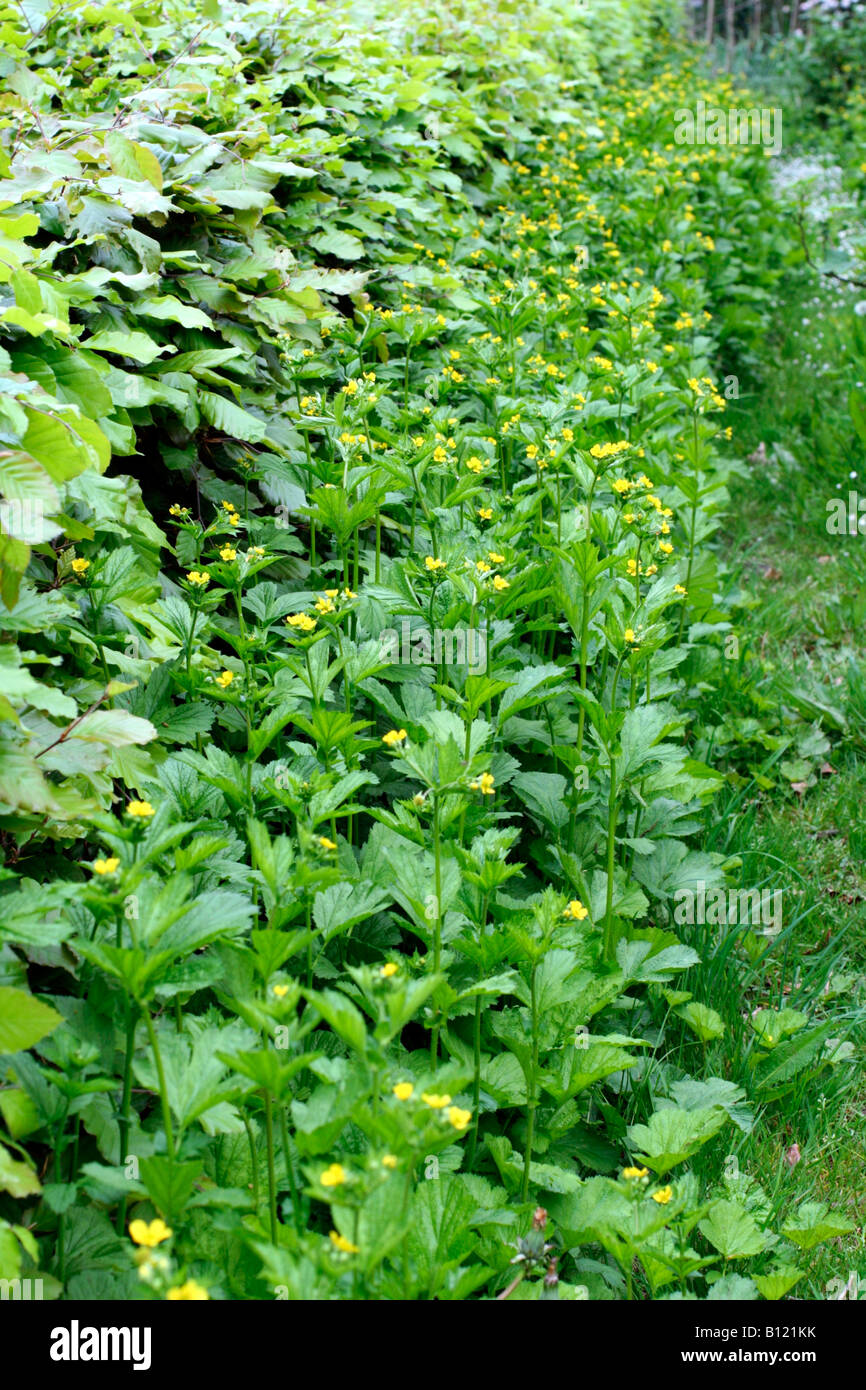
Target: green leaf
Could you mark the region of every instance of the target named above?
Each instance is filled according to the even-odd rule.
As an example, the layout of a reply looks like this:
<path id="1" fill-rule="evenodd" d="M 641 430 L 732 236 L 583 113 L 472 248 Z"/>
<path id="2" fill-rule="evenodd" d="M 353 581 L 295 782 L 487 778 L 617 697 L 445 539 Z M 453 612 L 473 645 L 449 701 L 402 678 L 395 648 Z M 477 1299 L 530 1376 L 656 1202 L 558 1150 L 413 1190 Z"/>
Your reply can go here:
<path id="1" fill-rule="evenodd" d="M 709 1214 L 699 1225 L 699 1229 L 705 1237 L 726 1259 L 744 1258 L 761 1253 L 766 1246 L 766 1236 L 758 1227 L 752 1215 L 736 1202 L 729 1200 L 722 1200 L 713 1204 Z"/>
<path id="2" fill-rule="evenodd" d="M 55 1010 L 26 992 L 4 986 L 0 988 L 0 1053 L 14 1053 L 28 1049 L 63 1022 L 62 1016 Z"/>
<path id="3" fill-rule="evenodd" d="M 636 1154 L 637 1161 L 661 1175 L 693 1155 L 728 1122 L 728 1115 L 719 1106 L 691 1111 L 672 1109 L 655 1110 L 647 1124 L 634 1124 L 628 1128 L 628 1142 Z"/>
<path id="4" fill-rule="evenodd" d="M 109 353 L 130 358 L 145 365 L 149 364 L 159 357 L 177 351 L 172 345 L 157 344 L 145 333 L 134 331 L 127 332 L 105 331 L 96 334 L 87 339 L 84 344 L 88 350 L 103 353 Z"/>
<path id="5" fill-rule="evenodd" d="M 855 1228 L 854 1223 L 841 1214 L 832 1211 L 827 1204 L 817 1201 L 810 1201 L 801 1205 L 794 1214 L 785 1223 L 782 1229 L 782 1234 L 802 1250 L 808 1250 L 825 1241 L 852 1232 Z"/>
<path id="6" fill-rule="evenodd" d="M 40 1194 L 41 1185 L 36 1174 L 28 1164 L 13 1159 L 8 1150 L 0 1143 L 0 1190 L 9 1192 L 13 1198 L 20 1199 L 25 1197 Z"/>
<path id="7" fill-rule="evenodd" d="M 726 1025 L 717 1012 L 705 1005 L 693 1001 L 675 1010 L 676 1015 L 683 1020 L 704 1044 L 725 1035 Z"/>

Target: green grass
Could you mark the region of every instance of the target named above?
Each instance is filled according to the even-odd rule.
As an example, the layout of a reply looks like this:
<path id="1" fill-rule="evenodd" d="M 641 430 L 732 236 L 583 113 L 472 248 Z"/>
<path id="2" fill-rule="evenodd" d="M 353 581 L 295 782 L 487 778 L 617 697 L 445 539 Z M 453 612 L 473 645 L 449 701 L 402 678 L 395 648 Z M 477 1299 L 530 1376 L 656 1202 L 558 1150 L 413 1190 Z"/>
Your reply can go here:
<path id="1" fill-rule="evenodd" d="M 850 386 L 866 377 L 865 321 L 853 312 L 854 297 L 802 268 L 793 268 L 783 283 L 767 335 L 760 376 L 745 380 L 729 414 L 746 468 L 734 487 L 726 538 L 733 574 L 744 591 L 738 635 L 747 655 L 741 669 L 759 701 L 778 706 L 781 728 L 810 711 L 787 703 L 792 686 L 842 714 L 841 729 L 833 716 L 813 723 L 829 736 L 829 752 L 801 786 L 778 779 L 767 789 L 745 776 L 713 809 L 708 847 L 742 858 L 742 883 L 784 888 L 785 929 L 760 977 L 741 961 L 740 982 L 748 981 L 743 1000 L 733 1000 L 737 971 L 715 972 L 713 1003 L 723 1013 L 789 1002 L 821 1015 L 824 999 L 843 997 L 851 1011 L 866 998 L 866 766 L 863 753 L 866 730 L 866 591 L 862 582 L 866 538 L 827 535 L 826 501 L 850 488 L 866 488 L 866 468 L 847 402 Z M 840 1068 L 769 1107 L 744 1146 L 739 1161 L 773 1193 L 831 1201 L 863 1227 L 863 1155 L 866 1150 L 866 1081 L 861 1068 Z M 828 1243 L 798 1297 L 823 1297 L 841 1262 L 863 1277 L 866 1263 L 859 1235 Z M 729 1073 L 741 1063 L 731 1034 L 718 1045 Z M 792 1170 L 784 1160 L 785 1151 L 797 1142 L 802 1158 Z M 819 372 L 804 360 L 808 336 L 814 358 L 831 365 Z M 772 772 L 776 761 L 769 753 L 763 766 Z"/>

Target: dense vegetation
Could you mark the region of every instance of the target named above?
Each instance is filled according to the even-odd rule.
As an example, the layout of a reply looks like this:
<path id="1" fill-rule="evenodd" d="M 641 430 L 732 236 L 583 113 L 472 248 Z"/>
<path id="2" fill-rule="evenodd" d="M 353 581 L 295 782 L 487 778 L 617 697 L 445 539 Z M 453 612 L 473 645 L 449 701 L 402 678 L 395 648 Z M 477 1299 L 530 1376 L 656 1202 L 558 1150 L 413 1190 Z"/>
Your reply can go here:
<path id="1" fill-rule="evenodd" d="M 676 110 L 740 97 L 671 38 L 677 6 L 625 0 L 514 6 L 361 3 L 329 13 L 309 3 L 23 3 L 2 11 L 3 96 L 0 240 L 3 450 L 0 454 L 0 833 L 7 862 L 0 883 L 0 1277 L 38 1275 L 55 1298 L 369 1299 L 826 1297 L 827 1280 L 848 1276 L 853 1222 L 801 1161 L 810 1128 L 853 1093 L 862 983 L 835 935 L 799 953 L 796 890 L 724 839 L 732 798 L 817 783 L 847 722 L 806 675 L 762 694 L 745 636 L 753 598 L 728 554 L 731 490 L 750 474 L 730 421 L 745 374 L 756 370 L 779 277 L 803 253 L 795 224 L 783 225 L 762 148 L 676 144 Z M 768 894 L 774 910 L 743 920 L 742 893 Z"/>

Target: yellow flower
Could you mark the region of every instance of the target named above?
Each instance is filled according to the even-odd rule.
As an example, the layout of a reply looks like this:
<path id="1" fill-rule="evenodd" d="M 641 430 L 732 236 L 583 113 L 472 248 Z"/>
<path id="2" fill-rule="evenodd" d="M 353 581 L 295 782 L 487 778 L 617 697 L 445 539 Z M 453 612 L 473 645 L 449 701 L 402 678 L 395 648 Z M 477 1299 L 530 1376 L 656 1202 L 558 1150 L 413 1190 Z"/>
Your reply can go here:
<path id="1" fill-rule="evenodd" d="M 382 1165 L 391 1170 L 395 1169 L 398 1165 L 398 1160 L 396 1156 L 392 1154 L 387 1154 L 382 1157 Z"/>
<path id="2" fill-rule="evenodd" d="M 674 548 L 672 544 L 661 540 L 658 547 L 660 551 L 667 555 L 672 553 Z"/>
<path id="3" fill-rule="evenodd" d="M 323 615 L 335 612 L 335 606 L 330 597 L 324 597 L 317 600 L 315 604 L 316 611 Z"/>
<path id="4" fill-rule="evenodd" d="M 484 795 L 494 795 L 495 777 L 489 773 L 482 773 L 480 778 L 470 783 L 470 790 L 479 791 Z"/>
<path id="5" fill-rule="evenodd" d="M 354 396 L 358 390 L 358 382 L 354 379 L 350 379 L 341 389 L 344 394 L 348 396 Z"/>
<path id="6" fill-rule="evenodd" d="M 501 576 L 499 575 L 495 575 L 492 582 L 493 587 L 497 592 L 501 592 L 510 588 L 510 583 Z"/>
<path id="7" fill-rule="evenodd" d="M 189 1279 L 183 1284 L 168 1291 L 166 1298 L 170 1301 L 209 1301 L 209 1293 L 194 1280 Z"/>
<path id="8" fill-rule="evenodd" d="M 111 874 L 115 872 L 119 866 L 119 861 L 118 857 L 101 858 L 101 857 L 94 860 L 91 866 L 93 872 L 100 875 Z"/>
<path id="9" fill-rule="evenodd" d="M 425 559 L 425 566 L 428 572 L 436 572 L 445 568 L 445 561 L 441 559 L 428 556 Z"/>
<path id="10" fill-rule="evenodd" d="M 403 1101 L 410 1099 L 414 1092 L 414 1084 L 407 1082 L 399 1082 L 393 1088 L 393 1094 L 398 1100 Z"/>
<path id="11" fill-rule="evenodd" d="M 77 558 L 72 561 L 71 568 L 76 575 L 84 575 L 90 566 L 90 561 L 83 558 Z"/>
<path id="12" fill-rule="evenodd" d="M 492 508 L 487 507 L 483 507 L 478 510 L 477 514 L 482 521 L 488 521 L 492 519 Z"/>
<path id="13" fill-rule="evenodd" d="M 382 736 L 382 740 L 389 748 L 403 742 L 407 737 L 407 733 L 405 729 L 396 730 L 392 729 Z"/>
<path id="14" fill-rule="evenodd" d="M 219 676 L 215 677 L 215 681 L 221 688 L 226 689 L 232 682 L 234 678 L 234 673 L 228 670 L 224 670 Z"/>
<path id="15" fill-rule="evenodd" d="M 461 1131 L 467 1128 L 471 1120 L 471 1111 L 462 1109 L 456 1106 L 451 1106 L 447 1113 L 447 1117 L 449 1122 L 456 1130 Z"/>
<path id="16" fill-rule="evenodd" d="M 347 1180 L 347 1176 L 343 1167 L 340 1163 L 334 1162 L 320 1176 L 320 1182 L 323 1187 L 335 1187 L 344 1184 Z"/>
<path id="17" fill-rule="evenodd" d="M 493 551 L 489 551 L 488 554 L 490 560 L 495 564 L 504 564 L 507 558 L 503 555 Z"/>
<path id="18" fill-rule="evenodd" d="M 624 639 L 627 644 L 635 644 L 636 642 L 635 631 L 631 628 L 626 628 L 624 634 Z"/>
<path id="19" fill-rule="evenodd" d="M 222 500 L 221 505 L 224 510 L 229 514 L 237 514 L 237 509 L 235 504 L 227 500 Z"/>
<path id="20" fill-rule="evenodd" d="M 673 592 L 680 595 L 687 595 L 687 590 L 683 585 L 677 584 L 674 588 Z"/>
<path id="21" fill-rule="evenodd" d="M 649 1170 L 645 1168 L 627 1167 L 622 1171 L 622 1176 L 627 1179 L 634 1179 L 647 1177 Z"/>
<path id="22" fill-rule="evenodd" d="M 141 1219 L 133 1220 L 129 1225 L 129 1234 L 134 1243 L 138 1245 L 153 1248 L 171 1237 L 173 1232 L 160 1217 L 148 1223 Z"/>
<path id="23" fill-rule="evenodd" d="M 332 1230 L 329 1237 L 333 1245 L 342 1252 L 350 1254 L 359 1253 L 359 1247 L 355 1245 L 343 1236 Z"/>
<path id="24" fill-rule="evenodd" d="M 248 557 L 262 558 L 265 554 L 265 548 L 262 546 L 255 546 L 248 549 Z"/>
<path id="25" fill-rule="evenodd" d="M 387 979 L 393 977 L 398 971 L 398 965 L 393 962 L 388 962 L 383 966 L 381 967 L 380 976 Z"/>
<path id="26" fill-rule="evenodd" d="M 294 629 L 309 633 L 315 630 L 317 624 L 316 620 L 304 613 L 290 614 L 286 619 L 287 624 Z"/>
<path id="27" fill-rule="evenodd" d="M 662 1205 L 668 1204 L 672 1197 L 672 1186 L 667 1185 L 652 1194 L 653 1200 Z"/>
<path id="28" fill-rule="evenodd" d="M 283 998 L 288 993 L 289 987 L 287 984 L 278 984 L 273 986 L 273 993 L 279 998 Z"/>
<path id="29" fill-rule="evenodd" d="M 588 915 L 588 909 L 584 906 L 580 900 L 575 899 L 568 903 L 563 915 L 573 920 L 584 920 Z"/>
<path id="30" fill-rule="evenodd" d="M 490 572 L 491 567 L 489 563 L 483 560 L 478 560 L 476 563 L 476 570 L 481 574 L 485 574 Z"/>
<path id="31" fill-rule="evenodd" d="M 227 544 L 221 548 L 219 553 L 222 560 L 226 562 L 235 561 L 237 553 L 236 549 Z"/>
<path id="32" fill-rule="evenodd" d="M 433 1093 L 428 1093 L 424 1092 L 421 1097 L 423 1103 L 434 1109 L 442 1109 L 451 1104 L 451 1098 L 449 1094 L 441 1095 Z"/>
<path id="33" fill-rule="evenodd" d="M 467 469 L 476 474 L 480 474 L 486 466 L 485 461 L 478 457 L 473 455 L 466 462 Z"/>
<path id="34" fill-rule="evenodd" d="M 197 587 L 206 587 L 210 580 L 209 572 L 193 570 L 187 573 L 187 581 Z"/>
<path id="35" fill-rule="evenodd" d="M 128 803 L 126 810 L 128 815 L 140 819 L 147 819 L 154 815 L 154 808 L 148 801 L 138 800 L 133 800 Z"/>
<path id="36" fill-rule="evenodd" d="M 321 848 L 327 851 L 332 851 L 337 849 L 337 844 L 327 837 L 323 836 L 319 836 L 319 843 Z"/>

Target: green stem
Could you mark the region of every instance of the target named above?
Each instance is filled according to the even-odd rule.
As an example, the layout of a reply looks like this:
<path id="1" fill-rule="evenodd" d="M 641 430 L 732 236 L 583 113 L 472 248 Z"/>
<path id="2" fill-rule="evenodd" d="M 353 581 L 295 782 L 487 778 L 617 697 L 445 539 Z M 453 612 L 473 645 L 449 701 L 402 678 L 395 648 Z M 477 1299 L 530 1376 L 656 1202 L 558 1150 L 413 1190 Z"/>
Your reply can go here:
<path id="1" fill-rule="evenodd" d="M 149 1011 L 145 1006 L 143 1013 L 157 1073 L 168 1157 L 173 1163 L 175 1156 L 175 1146 L 168 1095 L 163 1064 L 156 1034 Z"/>
<path id="2" fill-rule="evenodd" d="M 276 1185 L 273 1116 L 273 1102 L 270 1092 L 265 1089 L 264 1094 L 266 1132 L 269 1221 L 271 1242 L 277 1244 L 277 1235 Z"/>

